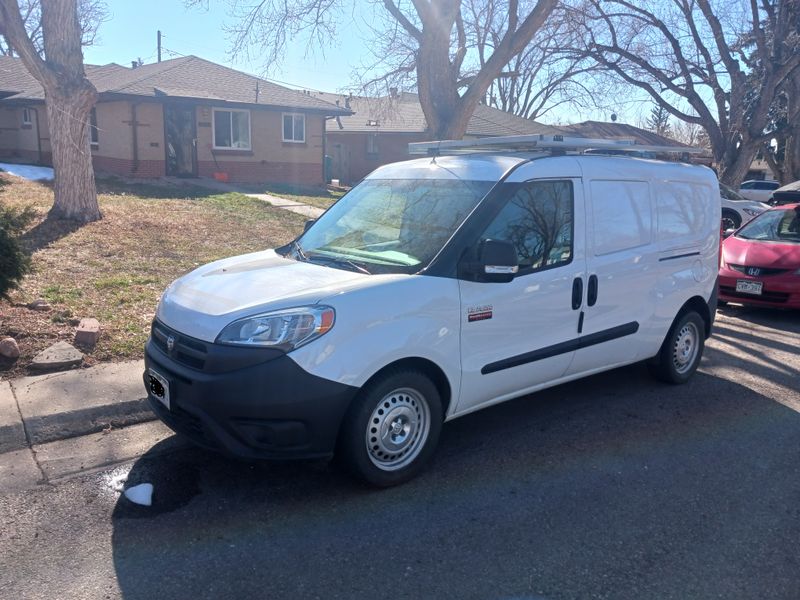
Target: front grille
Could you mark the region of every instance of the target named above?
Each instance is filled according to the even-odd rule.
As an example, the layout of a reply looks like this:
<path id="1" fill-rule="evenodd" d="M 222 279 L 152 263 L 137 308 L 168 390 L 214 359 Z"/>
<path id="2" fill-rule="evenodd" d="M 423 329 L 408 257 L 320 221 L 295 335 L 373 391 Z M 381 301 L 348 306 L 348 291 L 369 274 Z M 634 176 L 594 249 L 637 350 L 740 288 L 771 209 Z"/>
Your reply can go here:
<path id="1" fill-rule="evenodd" d="M 732 269 L 745 274 L 750 275 L 747 271 L 747 269 L 758 269 L 758 273 L 755 273 L 751 276 L 758 276 L 756 277 L 778 275 L 789 271 L 790 269 L 767 268 L 750 265 L 741 265 L 729 264 L 728 266 Z"/>
<path id="2" fill-rule="evenodd" d="M 720 286 L 720 292 L 726 296 L 740 298 L 744 300 L 784 303 L 788 301 L 790 294 L 782 292 L 763 290 L 761 295 L 750 294 L 738 292 L 736 291 L 735 287 L 727 286 Z"/>
<path id="3" fill-rule="evenodd" d="M 204 370 L 208 350 L 205 343 L 183 335 L 167 327 L 158 321 L 154 321 L 151 330 L 151 336 L 155 345 L 177 362 L 194 369 L 199 370 Z M 168 341 L 171 337 L 173 341 L 172 349 L 170 351 Z"/>

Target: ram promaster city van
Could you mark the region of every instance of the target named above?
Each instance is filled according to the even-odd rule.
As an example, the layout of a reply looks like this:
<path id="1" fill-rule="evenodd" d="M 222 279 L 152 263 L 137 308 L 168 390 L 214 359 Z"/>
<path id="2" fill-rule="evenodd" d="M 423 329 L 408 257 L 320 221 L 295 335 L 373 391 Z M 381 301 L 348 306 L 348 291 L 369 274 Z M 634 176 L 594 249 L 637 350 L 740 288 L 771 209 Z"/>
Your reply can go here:
<path id="1" fill-rule="evenodd" d="M 411 144 L 411 151 L 424 157 L 378 168 L 286 246 L 213 262 L 178 279 L 163 293 L 146 347 L 145 383 L 153 409 L 166 424 L 203 446 L 250 458 L 339 457 L 359 477 L 380 487 L 396 484 L 414 476 L 433 454 L 444 421 L 557 384 L 638 361 L 647 361 L 656 377 L 671 383 L 687 382 L 697 367 L 715 315 L 720 221 L 718 181 L 710 169 L 680 163 L 601 154 L 603 147 L 619 152 L 621 142 L 535 137 Z"/>

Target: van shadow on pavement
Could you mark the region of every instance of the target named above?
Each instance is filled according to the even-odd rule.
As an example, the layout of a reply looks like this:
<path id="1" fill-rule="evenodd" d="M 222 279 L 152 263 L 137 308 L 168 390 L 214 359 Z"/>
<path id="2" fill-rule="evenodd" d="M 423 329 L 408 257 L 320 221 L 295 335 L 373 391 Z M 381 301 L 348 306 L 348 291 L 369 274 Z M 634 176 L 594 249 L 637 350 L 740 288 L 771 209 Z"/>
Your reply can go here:
<path id="1" fill-rule="evenodd" d="M 379 491 L 359 485 L 325 463 L 240 463 L 195 448 L 158 456 L 158 445 L 133 466 L 128 481 L 155 484 L 155 506 L 133 512 L 121 498 L 114 513 L 112 546 L 117 579 L 123 598 L 497 598 L 792 597 L 800 587 L 796 541 L 800 532 L 800 415 L 771 397 L 727 379 L 700 372 L 688 385 L 673 387 L 652 381 L 642 365 L 635 365 L 554 388 L 458 419 L 445 426 L 438 453 L 429 468 L 418 478 L 401 487 Z M 752 369 L 772 369 L 758 361 Z"/>

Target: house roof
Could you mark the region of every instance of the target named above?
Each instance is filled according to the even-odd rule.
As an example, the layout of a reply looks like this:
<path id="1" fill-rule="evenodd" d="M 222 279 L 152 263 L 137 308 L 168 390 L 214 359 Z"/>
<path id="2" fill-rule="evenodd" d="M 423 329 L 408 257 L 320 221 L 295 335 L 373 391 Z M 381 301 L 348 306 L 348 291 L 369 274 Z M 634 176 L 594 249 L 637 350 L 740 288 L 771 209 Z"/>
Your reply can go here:
<path id="1" fill-rule="evenodd" d="M 229 103 L 277 107 L 289 109 L 316 111 L 331 115 L 350 113 L 346 109 L 337 107 L 331 103 L 305 92 L 290 89 L 254 76 L 193 56 L 188 56 L 145 65 L 135 68 L 128 68 L 113 64 L 101 66 L 86 65 L 87 75 L 102 97 L 133 96 L 156 98 L 180 98 L 219 101 Z M 0 57 L 0 91 L 16 93 L 10 97 L 15 100 L 43 100 L 43 90 L 36 80 L 26 72 L 20 59 Z"/>
<path id="2" fill-rule="evenodd" d="M 593 121 L 586 121 L 561 127 L 566 135 L 598 139 L 628 139 L 633 140 L 638 144 L 664 146 L 686 147 L 686 145 L 675 140 L 662 136 L 650 131 L 624 123 Z"/>
<path id="3" fill-rule="evenodd" d="M 417 95 L 405 92 L 395 97 L 348 97 L 326 93 L 318 93 L 317 96 L 331 102 L 337 102 L 344 107 L 346 101 L 354 114 L 327 121 L 326 128 L 329 133 L 344 132 L 395 133 L 427 133 L 427 123 Z M 466 135 L 480 137 L 487 136 L 537 134 L 549 135 L 563 133 L 562 129 L 546 125 L 527 119 L 484 105 L 478 105 L 468 124 Z M 341 122 L 341 129 L 337 121 Z"/>

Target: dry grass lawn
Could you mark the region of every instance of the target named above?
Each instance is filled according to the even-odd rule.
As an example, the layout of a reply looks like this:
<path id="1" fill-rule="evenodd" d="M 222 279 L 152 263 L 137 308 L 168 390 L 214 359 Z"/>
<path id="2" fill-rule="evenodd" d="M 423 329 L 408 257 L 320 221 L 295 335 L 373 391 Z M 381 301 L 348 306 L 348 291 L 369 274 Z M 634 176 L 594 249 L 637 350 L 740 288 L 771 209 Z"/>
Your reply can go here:
<path id="1" fill-rule="evenodd" d="M 24 374 L 32 356 L 60 339 L 72 343 L 78 319 L 93 316 L 101 322 L 102 336 L 96 348 L 87 355 L 86 364 L 140 358 L 160 294 L 170 281 L 202 264 L 220 258 L 276 246 L 293 239 L 302 229 L 304 218 L 236 193 L 223 194 L 191 186 L 131 184 L 112 179 L 97 182 L 103 219 L 80 228 L 44 220 L 53 200 L 52 187 L 0 173 L 0 204 L 35 207 L 38 219 L 22 239 L 32 256 L 33 271 L 11 295 L 11 301 L 0 300 L 0 337 L 12 336 L 18 340 L 22 356 L 14 363 L 0 362 L 0 372 L 6 377 Z M 47 312 L 30 311 L 26 304 L 43 297 L 53 308 Z"/>

